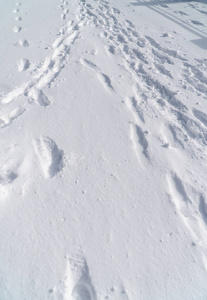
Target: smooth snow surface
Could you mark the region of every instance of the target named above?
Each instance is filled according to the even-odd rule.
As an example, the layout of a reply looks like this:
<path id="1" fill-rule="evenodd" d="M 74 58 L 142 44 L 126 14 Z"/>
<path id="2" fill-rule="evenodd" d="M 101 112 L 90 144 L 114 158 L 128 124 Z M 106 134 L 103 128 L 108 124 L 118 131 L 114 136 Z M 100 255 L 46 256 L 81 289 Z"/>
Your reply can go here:
<path id="1" fill-rule="evenodd" d="M 188 299 L 203 300 L 207 297 L 207 92 L 207 1 L 203 1 L 81 0 L 24 0 L 20 2 L 0 0 L 0 185 L 0 300 L 43 300 L 47 299 L 74 300 L 180 300 Z"/>

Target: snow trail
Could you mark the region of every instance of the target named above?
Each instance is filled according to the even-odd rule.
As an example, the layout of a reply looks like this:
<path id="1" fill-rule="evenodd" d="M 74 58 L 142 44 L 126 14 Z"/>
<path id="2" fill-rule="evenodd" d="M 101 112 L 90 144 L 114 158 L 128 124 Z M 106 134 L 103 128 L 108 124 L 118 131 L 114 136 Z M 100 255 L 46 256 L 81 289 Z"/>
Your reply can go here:
<path id="1" fill-rule="evenodd" d="M 202 51 L 195 54 L 188 50 L 190 42 L 197 48 L 201 42 L 192 40 L 195 36 L 200 37 L 204 48 L 207 24 L 204 18 L 207 8 L 205 3 L 175 3 L 131 2 L 79 0 L 68 2 L 64 0 L 39 1 L 35 4 L 24 1 L 14 4 L 7 4 L 11 14 L 10 32 L 15 58 L 6 68 L 8 84 L 0 84 L 0 183 L 1 207 L 0 236 L 2 243 L 0 250 L 8 265 L 2 263 L 0 295 L 1 300 L 25 299 L 64 299 L 83 300 L 112 299 L 116 300 L 151 299 L 203 299 L 206 294 L 207 244 L 206 239 L 207 223 L 206 176 L 207 154 L 207 104 L 207 63 Z M 43 32 L 39 31 L 37 40 L 32 35 L 32 13 L 38 11 Z M 45 35 L 44 28 L 50 20 L 50 13 L 54 26 Z M 191 41 L 184 40 L 184 35 L 189 29 Z M 175 22 L 176 29 L 170 29 Z M 178 43 L 183 37 L 183 45 Z M 179 26 L 183 29 L 177 34 Z M 152 21 L 147 15 L 151 13 Z"/>

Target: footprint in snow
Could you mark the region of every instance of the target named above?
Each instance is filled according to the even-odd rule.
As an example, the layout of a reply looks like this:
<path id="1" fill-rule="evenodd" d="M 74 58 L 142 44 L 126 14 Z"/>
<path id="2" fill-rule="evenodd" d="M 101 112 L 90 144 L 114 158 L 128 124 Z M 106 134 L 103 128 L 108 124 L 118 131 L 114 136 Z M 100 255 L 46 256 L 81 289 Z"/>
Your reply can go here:
<path id="1" fill-rule="evenodd" d="M 29 60 L 25 58 L 21 58 L 18 63 L 18 68 L 19 72 L 20 72 L 24 71 L 28 69 L 30 65 Z"/>
<path id="2" fill-rule="evenodd" d="M 28 41 L 24 39 L 20 39 L 22 40 L 19 40 L 19 45 L 22 47 L 28 47 L 29 45 Z"/>
<path id="3" fill-rule="evenodd" d="M 204 26 L 204 24 L 199 21 L 195 20 L 191 20 L 191 24 L 192 23 L 199 26 Z"/>
<path id="4" fill-rule="evenodd" d="M 4 194 L 5 195 L 7 194 L 8 188 L 7 190 L 8 185 L 11 185 L 19 177 L 24 176 L 28 177 L 28 172 L 31 168 L 31 159 L 29 154 L 27 151 L 27 147 L 28 146 L 24 145 L 12 144 L 9 146 L 4 145 L 1 149 L 0 152 L 0 195 Z M 23 149 L 26 150 L 26 151 L 22 151 Z"/>
<path id="5" fill-rule="evenodd" d="M 144 123 L 145 123 L 144 112 L 144 111 L 140 105 L 138 104 L 138 100 L 134 97 L 128 98 L 127 96 L 126 101 L 126 103 L 128 107 L 134 116 L 135 120 L 138 125 L 139 121 L 137 123 L 137 117 Z"/>
<path id="6" fill-rule="evenodd" d="M 98 74 L 98 77 L 101 82 L 104 86 L 105 87 L 110 90 L 113 90 L 114 92 L 114 89 L 112 85 L 110 77 L 103 73 L 99 73 L 101 74 Z"/>
<path id="7" fill-rule="evenodd" d="M 61 16 L 61 19 L 64 20 L 66 19 L 68 12 L 69 14 L 69 9 L 64 9 L 64 8 L 63 6 L 64 12 Z"/>
<path id="8" fill-rule="evenodd" d="M 161 7 L 165 8 L 169 8 L 169 6 L 165 4 L 160 4 Z"/>
<path id="9" fill-rule="evenodd" d="M 83 65 L 91 69 L 95 70 L 99 70 L 99 68 L 96 64 L 91 61 L 87 59 L 81 59 L 80 61 L 82 65 Z"/>
<path id="10" fill-rule="evenodd" d="M 114 55 L 116 50 L 115 51 L 115 47 L 112 45 L 110 45 L 107 50 L 108 52 Z"/>
<path id="11" fill-rule="evenodd" d="M 41 106 L 45 107 L 49 105 L 50 103 L 50 102 L 47 97 L 41 90 L 34 88 L 33 88 L 28 92 L 28 96 L 30 100 L 30 101 L 35 102 Z"/>
<path id="12" fill-rule="evenodd" d="M 68 257 L 67 266 L 67 270 L 65 284 L 66 289 L 65 291 L 65 295 L 64 299 L 81 300 L 97 300 L 95 291 L 90 278 L 89 269 L 86 261 L 84 257 L 82 256 L 74 256 L 72 257 Z"/>
<path id="13" fill-rule="evenodd" d="M 62 14 L 61 17 L 62 20 L 65 20 L 66 18 L 66 14 Z"/>
<path id="14" fill-rule="evenodd" d="M 187 16 L 188 16 L 188 14 L 182 11 L 175 11 L 175 13 L 177 13 L 184 16 L 184 15 Z"/>
<path id="15" fill-rule="evenodd" d="M 148 132 L 146 131 L 144 132 L 141 127 L 136 124 L 131 124 L 130 128 L 131 134 L 131 139 L 134 147 L 135 153 L 139 159 L 140 154 L 140 150 L 149 161 L 150 158 L 149 145 L 146 135 L 147 137 Z"/>
<path id="16" fill-rule="evenodd" d="M 48 137 L 41 136 L 39 139 L 34 139 L 33 141 L 34 149 L 39 161 L 42 170 L 45 178 L 51 178 L 55 176 L 58 172 L 62 170 L 63 166 L 63 154 L 64 154 L 62 150 L 60 150 L 54 141 Z"/>
<path id="17" fill-rule="evenodd" d="M 195 109 L 193 109 L 193 113 L 196 118 L 201 121 L 204 125 L 205 126 L 207 127 L 207 114 L 199 110 Z"/>
<path id="18" fill-rule="evenodd" d="M 125 21 L 126 21 L 131 28 L 135 28 L 135 26 L 131 21 L 126 19 Z"/>
<path id="19" fill-rule="evenodd" d="M 195 239 L 201 244 L 205 245 L 206 236 L 207 214 L 207 202 L 203 195 L 198 192 L 186 182 L 183 182 L 183 178 L 179 178 L 176 173 L 171 173 L 171 175 L 168 175 L 167 178 L 169 191 L 169 195 L 174 204 L 179 216 L 190 231 L 194 239 Z M 193 199 L 190 199 L 188 195 L 189 191 L 194 193 Z"/>
<path id="20" fill-rule="evenodd" d="M 5 185 L 10 183 L 17 178 L 17 174 L 13 173 L 15 172 L 9 171 L 7 171 L 0 174 L 0 183 L 1 185 Z"/>
<path id="21" fill-rule="evenodd" d="M 15 19 L 17 21 L 22 21 L 22 18 L 17 16 Z"/>
<path id="22" fill-rule="evenodd" d="M 16 26 L 13 28 L 13 32 L 16 33 L 20 32 L 22 28 L 18 26 Z"/>

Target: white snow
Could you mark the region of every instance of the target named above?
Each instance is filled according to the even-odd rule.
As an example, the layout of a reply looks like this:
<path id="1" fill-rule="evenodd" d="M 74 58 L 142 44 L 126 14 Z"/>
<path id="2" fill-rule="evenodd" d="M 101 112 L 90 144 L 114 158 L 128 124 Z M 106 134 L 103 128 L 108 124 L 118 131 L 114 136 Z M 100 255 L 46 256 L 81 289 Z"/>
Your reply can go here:
<path id="1" fill-rule="evenodd" d="M 42 299 L 81 300 L 180 300 L 187 299 L 204 300 L 207 296 L 207 150 L 207 2 L 203 1 L 87 0 L 43 0 L 17 2 L 0 0 L 0 159 L 0 300 Z"/>
<path id="2" fill-rule="evenodd" d="M 27 70 L 29 67 L 29 60 L 24 58 L 21 58 L 19 62 L 18 63 L 18 68 L 19 72 L 21 72 Z"/>

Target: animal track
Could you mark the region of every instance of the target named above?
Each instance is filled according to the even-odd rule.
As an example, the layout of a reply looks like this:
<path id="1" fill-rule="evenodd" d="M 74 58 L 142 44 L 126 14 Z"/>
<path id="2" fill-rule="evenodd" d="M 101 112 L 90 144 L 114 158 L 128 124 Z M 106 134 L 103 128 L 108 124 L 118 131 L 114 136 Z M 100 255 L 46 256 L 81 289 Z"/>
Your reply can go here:
<path id="1" fill-rule="evenodd" d="M 19 17 L 15 17 L 15 20 L 18 21 L 22 21 L 22 19 L 19 15 Z"/>
<path id="2" fill-rule="evenodd" d="M 13 29 L 14 33 L 16 33 L 20 32 L 22 28 L 18 26 L 15 26 Z"/>
<path id="3" fill-rule="evenodd" d="M 124 287 L 111 287 L 110 291 L 107 296 L 103 297 L 106 299 L 122 300 L 129 300 L 128 294 L 127 293 Z"/>
<path id="4" fill-rule="evenodd" d="M 30 64 L 28 59 L 23 58 L 22 57 L 18 63 L 18 68 L 19 72 L 20 72 L 24 71 L 28 69 Z"/>
<path id="5" fill-rule="evenodd" d="M 68 12 L 69 14 L 69 9 L 64 9 L 64 8 L 63 6 L 64 12 L 65 13 L 61 14 L 61 19 L 64 20 L 66 19 Z"/>
<path id="6" fill-rule="evenodd" d="M 54 141 L 48 137 L 46 137 L 42 136 L 38 139 L 33 140 L 33 143 L 35 151 L 37 156 L 45 178 L 50 178 L 55 176 L 58 172 L 62 170 L 63 166 L 63 155 L 64 155 L 63 151 L 59 149 Z"/>
<path id="7" fill-rule="evenodd" d="M 66 18 L 66 14 L 62 14 L 61 17 L 62 20 L 65 20 Z"/>
<path id="8" fill-rule="evenodd" d="M 24 39 L 23 40 L 19 40 L 19 45 L 22 47 L 28 47 L 29 45 L 28 41 Z"/>
<path id="9" fill-rule="evenodd" d="M 1 98 L 1 104 L 4 105 L 8 104 L 12 102 L 17 102 L 20 98 L 25 96 L 28 97 L 27 101 L 33 101 L 44 107 L 48 106 L 50 102 L 47 97 L 43 92 L 42 89 L 46 87 L 51 87 L 51 85 L 55 79 L 59 74 L 64 67 L 67 62 L 67 57 L 69 53 L 70 47 L 76 40 L 78 37 L 80 28 L 83 24 L 83 20 L 81 20 L 76 22 L 72 21 L 67 23 L 62 29 L 62 37 L 56 39 L 53 43 L 53 52 L 50 57 L 46 57 L 45 61 L 36 68 L 36 70 L 33 70 L 33 77 L 28 81 L 20 86 L 9 92 Z M 0 115 L 0 127 L 4 127 L 12 123 L 12 121 L 22 114 L 26 109 L 24 105 L 19 105 L 10 112 L 5 114 Z M 29 68 L 30 64 L 29 60 L 25 58 L 21 58 L 17 63 L 19 72 L 23 72 Z M 20 39 L 18 43 L 20 47 L 29 47 L 29 42 L 25 39 Z M 22 27 L 14 26 L 14 32 L 19 32 Z M 64 12 L 68 14 L 69 10 L 65 8 Z M 69 3 L 64 2 L 64 6 Z"/>

